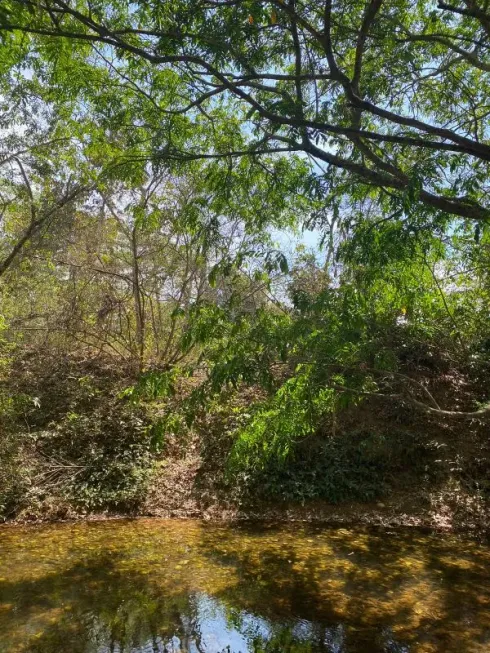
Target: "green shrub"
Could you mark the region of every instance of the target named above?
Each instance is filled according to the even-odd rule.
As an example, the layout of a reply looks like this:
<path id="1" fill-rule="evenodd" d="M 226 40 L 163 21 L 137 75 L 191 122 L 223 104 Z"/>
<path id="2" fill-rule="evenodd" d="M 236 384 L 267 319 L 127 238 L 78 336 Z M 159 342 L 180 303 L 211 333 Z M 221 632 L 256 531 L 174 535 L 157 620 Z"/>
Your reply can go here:
<path id="1" fill-rule="evenodd" d="M 108 509 L 125 511 L 135 509 L 144 494 L 152 467 L 152 434 L 143 412 L 135 407 L 121 402 L 111 401 L 98 407 L 94 412 L 81 414 L 70 413 L 53 429 L 40 432 L 34 436 L 36 447 L 41 458 L 46 461 L 45 482 L 40 484 L 38 493 L 42 500 L 44 494 L 54 491 L 78 507 L 90 510 Z"/>
<path id="2" fill-rule="evenodd" d="M 265 468 L 250 476 L 248 492 L 256 493 L 266 498 L 279 498 L 284 500 L 301 501 L 321 499 L 334 503 L 350 500 L 359 501 L 369 501 L 381 497 L 390 491 L 397 479 L 397 475 L 409 466 L 412 473 L 423 472 L 428 453 L 421 440 L 408 433 L 398 433 L 387 435 L 376 432 L 361 431 L 353 433 L 326 437 L 297 445 L 282 462 L 272 458 Z"/>
<path id="3" fill-rule="evenodd" d="M 14 515 L 29 489 L 29 471 L 26 464 L 22 460 L 18 438 L 15 437 L 10 434 L 4 433 L 0 441 L 0 519 L 6 519 Z"/>

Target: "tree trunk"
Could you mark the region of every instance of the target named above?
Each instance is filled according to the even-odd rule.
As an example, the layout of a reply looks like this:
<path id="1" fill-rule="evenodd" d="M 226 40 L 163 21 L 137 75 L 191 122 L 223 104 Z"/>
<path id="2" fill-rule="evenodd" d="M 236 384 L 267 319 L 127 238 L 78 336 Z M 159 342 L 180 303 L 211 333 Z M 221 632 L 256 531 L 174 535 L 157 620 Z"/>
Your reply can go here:
<path id="1" fill-rule="evenodd" d="M 133 283 L 133 294 L 136 325 L 136 339 L 138 366 L 139 373 L 143 367 L 144 355 L 145 323 L 144 304 L 140 286 L 140 277 L 137 236 L 136 226 L 132 228 L 131 235 L 132 269 Z"/>

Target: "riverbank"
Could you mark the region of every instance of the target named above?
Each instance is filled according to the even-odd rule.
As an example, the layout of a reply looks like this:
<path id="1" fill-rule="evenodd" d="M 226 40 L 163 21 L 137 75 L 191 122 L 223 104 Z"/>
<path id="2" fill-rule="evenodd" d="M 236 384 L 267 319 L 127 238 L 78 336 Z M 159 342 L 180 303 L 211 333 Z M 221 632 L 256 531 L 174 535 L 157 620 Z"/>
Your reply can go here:
<path id="1" fill-rule="evenodd" d="M 305 523 L 329 526 L 399 528 L 411 528 L 440 532 L 488 533 L 490 529 L 490 506 L 469 497 L 457 499 L 449 494 L 445 496 L 440 494 L 427 506 L 427 497 L 392 496 L 384 502 L 368 503 L 349 503 L 333 505 L 320 501 L 311 502 L 303 505 L 290 503 L 262 504 L 234 507 L 216 504 L 205 508 L 187 504 L 169 506 L 164 504 L 148 506 L 143 511 L 127 513 L 102 512 L 96 513 L 78 512 L 69 506 L 53 506 L 53 511 L 46 510 L 39 512 L 24 511 L 14 518 L 5 521 L 3 525 L 17 525 L 87 521 L 103 521 L 152 518 L 178 520 L 195 519 L 219 523 L 227 523 L 253 521 L 264 521 L 278 523 Z"/>
<path id="2" fill-rule="evenodd" d="M 4 522 L 23 523 L 126 517 L 191 518 L 220 521 L 243 520 L 298 521 L 355 526 L 418 527 L 447 531 L 486 531 L 490 524 L 490 496 L 489 491 L 490 448 L 487 425 L 481 421 L 453 422 L 424 416 L 403 405 L 385 404 L 371 400 L 335 416 L 335 424 L 328 423 L 315 435 L 299 441 L 287 460 L 246 475 L 230 475 L 227 464 L 237 428 L 258 396 L 256 389 L 243 386 L 221 396 L 219 402 L 199 415 L 191 429 L 161 430 L 162 414 L 177 409 L 182 396 L 136 403 L 127 399 L 123 391 L 134 381 L 123 368 L 69 358 L 49 365 L 37 357 L 18 362 L 6 387 L 15 399 L 3 416 L 4 438 L 0 444 L 0 513 Z M 447 377 L 435 378 L 430 389 L 442 404 L 468 402 L 469 388 L 461 378 Z"/>

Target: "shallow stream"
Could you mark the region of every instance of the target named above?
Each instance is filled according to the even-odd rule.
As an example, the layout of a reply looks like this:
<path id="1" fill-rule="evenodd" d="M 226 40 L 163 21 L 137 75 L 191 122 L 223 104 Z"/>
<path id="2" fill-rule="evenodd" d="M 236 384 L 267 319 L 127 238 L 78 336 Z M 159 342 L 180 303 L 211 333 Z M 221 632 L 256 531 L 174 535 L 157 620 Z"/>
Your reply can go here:
<path id="1" fill-rule="evenodd" d="M 455 535 L 425 534 L 411 530 L 400 531 L 265 525 L 261 524 L 223 525 L 190 521 L 139 520 L 22 527 L 0 527 L 0 652 L 38 653 L 266 653 L 433 653 L 490 652 L 490 545 Z"/>

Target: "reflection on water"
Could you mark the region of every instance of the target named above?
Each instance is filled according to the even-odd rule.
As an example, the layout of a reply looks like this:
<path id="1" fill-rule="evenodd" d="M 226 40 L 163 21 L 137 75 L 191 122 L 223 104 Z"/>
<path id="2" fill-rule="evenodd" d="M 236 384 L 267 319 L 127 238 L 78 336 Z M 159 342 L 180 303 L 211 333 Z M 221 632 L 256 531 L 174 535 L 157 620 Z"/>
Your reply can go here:
<path id="1" fill-rule="evenodd" d="M 231 526 L 191 522 L 140 520 L 31 527 L 4 527 L 0 529 L 0 651 L 39 653 L 171 653 L 311 653 L 316 652 L 347 653 L 490 652 L 490 546 L 473 540 L 449 536 L 424 535 L 411 531 L 398 532 L 253 525 Z"/>

